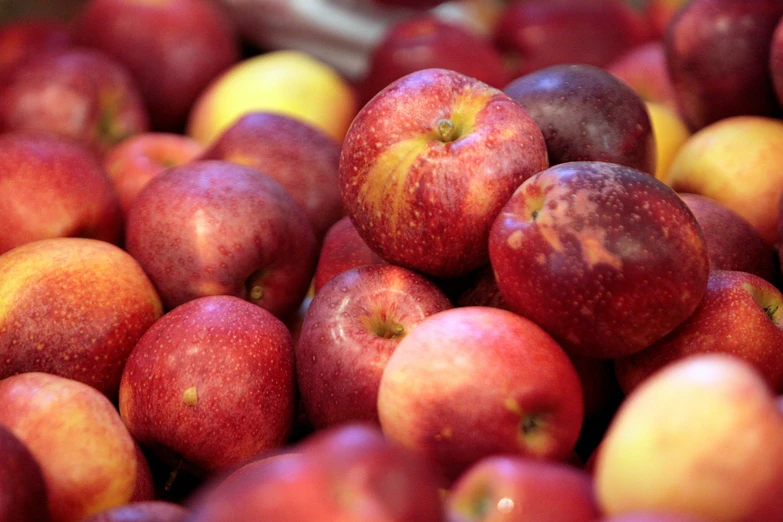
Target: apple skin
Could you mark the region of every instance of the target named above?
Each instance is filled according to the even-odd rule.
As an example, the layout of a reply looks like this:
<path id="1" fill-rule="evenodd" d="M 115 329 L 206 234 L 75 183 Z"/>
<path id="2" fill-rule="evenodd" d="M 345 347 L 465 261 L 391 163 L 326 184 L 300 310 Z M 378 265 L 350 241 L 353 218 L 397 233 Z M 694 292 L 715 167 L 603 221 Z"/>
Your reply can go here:
<path id="1" fill-rule="evenodd" d="M 627 394 L 655 371 L 672 362 L 697 353 L 727 353 L 743 359 L 754 366 L 762 375 L 772 390 L 783 393 L 783 303 L 783 294 L 773 285 L 760 277 L 740 271 L 712 270 L 705 295 L 693 314 L 668 335 L 642 351 L 627 357 L 615 359 L 615 367 L 619 382 Z"/>
<path id="2" fill-rule="evenodd" d="M 182 506 L 173 502 L 160 500 L 154 500 L 143 502 L 133 502 L 112 508 L 93 515 L 84 519 L 79 522 L 184 522 L 188 513 L 186 509 Z"/>
<path id="3" fill-rule="evenodd" d="M 783 106 L 783 18 L 781 18 L 773 33 L 770 45 L 770 73 L 776 98 L 779 104 Z"/>
<path id="4" fill-rule="evenodd" d="M 402 339 L 427 317 L 452 307 L 451 303 L 435 284 L 419 274 L 398 266 L 385 264 L 361 266 L 345 271 L 331 279 L 314 297 L 305 315 L 295 350 L 298 387 L 308 419 L 316 429 L 350 421 L 379 422 L 377 412 L 377 394 L 382 373 L 388 359 Z"/>
<path id="5" fill-rule="evenodd" d="M 104 168 L 114 187 L 124 216 L 126 217 L 135 198 L 148 181 L 168 168 L 180 165 L 196 159 L 203 153 L 203 147 L 193 139 L 179 134 L 164 132 L 145 132 L 129 137 L 108 150 L 103 158 Z"/>
<path id="6" fill-rule="evenodd" d="M 291 430 L 296 402 L 296 391 L 293 344 L 290 333 L 282 322 L 264 309 L 234 296 L 209 296 L 190 301 L 167 313 L 148 330 L 135 347 L 125 366 L 120 387 L 119 412 L 130 431 L 141 446 L 150 448 L 175 467 L 181 459 L 183 467 L 200 475 L 209 475 L 241 464 L 257 454 L 281 446 L 287 439 Z"/>
<path id="7" fill-rule="evenodd" d="M 758 0 L 751 2 L 741 2 L 721 0 L 695 0 L 685 3 L 671 21 L 664 40 L 669 72 L 683 117 L 693 131 L 728 117 L 743 115 L 780 116 L 781 112 L 775 95 L 770 68 L 771 42 L 775 27 L 783 12 L 783 4 L 775 0 Z"/>
<path id="8" fill-rule="evenodd" d="M 17 65 L 30 57 L 53 51 L 58 51 L 70 47 L 73 43 L 71 33 L 66 23 L 59 19 L 52 17 L 39 17 L 37 18 L 24 18 L 5 20 L 0 29 L 0 79 Z"/>
<path id="9" fill-rule="evenodd" d="M 156 495 L 154 478 L 152 472 L 149 462 L 146 456 L 138 443 L 134 440 L 134 446 L 137 459 L 137 476 L 133 494 L 129 502 L 141 502 L 155 500 Z"/>
<path id="10" fill-rule="evenodd" d="M 656 150 L 656 164 L 655 177 L 669 185 L 669 171 L 672 163 L 680 149 L 692 134 L 683 120 L 678 111 L 666 105 L 650 101 L 646 101 L 646 106 L 649 114 L 655 140 Z"/>
<path id="11" fill-rule="evenodd" d="M 598 502 L 606 516 L 637 512 L 657 511 L 701 517 L 715 522 L 777 520 L 783 519 L 783 416 L 776 405 L 775 396 L 760 373 L 749 363 L 729 354 L 699 354 L 687 357 L 653 374 L 626 398 L 615 416 L 603 441 L 595 463 L 595 483 Z"/>
<path id="12" fill-rule="evenodd" d="M 615 60 L 605 66 L 606 70 L 627 83 L 646 101 L 650 101 L 664 105 L 675 111 L 679 111 L 675 91 L 668 70 L 664 43 L 660 40 L 653 40 L 631 48 Z"/>
<path id="13" fill-rule="evenodd" d="M 686 3 L 686 0 L 648 0 L 643 7 L 643 13 L 652 27 L 655 38 L 662 40 L 666 35 L 669 25 L 679 9 Z"/>
<path id="14" fill-rule="evenodd" d="M 240 59 L 239 38 L 231 21 L 216 3 L 205 0 L 164 0 L 151 2 L 142 0 L 92 0 L 85 2 L 73 21 L 73 34 L 77 43 L 103 51 L 125 66 L 136 80 L 149 111 L 152 131 L 181 132 L 191 107 L 201 92 L 217 76 Z"/>
<path id="15" fill-rule="evenodd" d="M 39 463 L 46 483 L 49 510 L 52 522 L 77 522 L 96 512 L 127 503 L 133 494 L 137 472 L 137 461 L 133 439 L 121 419 L 114 405 L 102 394 L 93 388 L 80 382 L 46 373 L 30 372 L 9 377 L 0 381 L 0 422 L 25 444 Z"/>
<path id="16" fill-rule="evenodd" d="M 31 371 L 52 373 L 88 384 L 112 399 L 116 398 L 125 361 L 142 335 L 163 313 L 161 301 L 153 285 L 140 266 L 129 254 L 118 247 L 98 240 L 79 238 L 56 238 L 29 243 L 0 255 L 0 342 L 0 378 Z"/>
<path id="17" fill-rule="evenodd" d="M 431 12 L 421 15 L 403 18 L 392 25 L 374 47 L 368 59 L 367 70 L 359 81 L 359 87 L 365 103 L 390 83 L 406 75 L 421 69 L 434 68 L 450 69 L 475 78 L 501 90 L 511 79 L 499 52 L 488 38 L 456 23 L 443 20 Z"/>
<path id="18" fill-rule="evenodd" d="M 517 456 L 498 455 L 483 458 L 466 470 L 451 487 L 446 499 L 447 519 L 451 522 L 470 522 L 474 521 L 495 522 L 592 522 L 601 516 L 594 496 L 592 477 L 586 472 L 564 463 L 539 461 Z"/>
<path id="19" fill-rule="evenodd" d="M 625 165 L 654 175 L 656 157 L 654 136 L 649 116 L 644 101 L 630 86 L 604 69 L 586 64 L 566 64 L 547 67 L 512 80 L 502 91 L 522 105 L 542 131 L 546 142 L 550 166 L 571 161 L 604 161 Z"/>
<path id="20" fill-rule="evenodd" d="M 631 168 L 605 162 L 572 162 L 555 166 L 532 177 L 520 186 L 504 207 L 492 227 L 489 245 L 492 265 L 500 292 L 510 309 L 534 321 L 556 338 L 568 352 L 592 357 L 613 358 L 640 351 L 671 331 L 694 311 L 706 290 L 709 270 L 709 260 L 705 239 L 696 219 L 676 192 L 652 176 Z"/>
<path id="21" fill-rule="evenodd" d="M 341 144 L 315 127 L 288 116 L 267 112 L 251 112 L 241 117 L 218 137 L 200 157 L 200 159 L 223 160 L 254 167 L 280 182 L 304 209 L 313 226 L 316 236 L 320 243 L 329 227 L 344 215 L 338 180 Z"/>
<path id="22" fill-rule="evenodd" d="M 48 497 L 45 480 L 42 473 L 41 468 L 36 459 L 24 443 L 6 428 L 0 424 L 0 519 L 6 522 L 49 522 Z"/>
<path id="23" fill-rule="evenodd" d="M 452 481 L 476 461 L 491 454 L 507 453 L 552 460 L 564 459 L 572 450 L 581 430 L 583 418 L 583 398 L 579 377 L 565 352 L 553 339 L 534 323 L 509 311 L 488 307 L 462 307 L 436 313 L 425 319 L 400 342 L 388 361 L 382 375 L 378 395 L 378 411 L 381 426 L 386 437 L 393 442 L 425 456 L 445 481 Z"/>
<path id="24" fill-rule="evenodd" d="M 545 142 L 540 129 L 521 106 L 501 91 L 457 72 L 441 69 L 425 69 L 410 74 L 390 84 L 362 108 L 351 125 L 343 145 L 340 164 L 340 188 L 346 212 L 369 247 L 388 261 L 436 277 L 455 277 L 467 273 L 489 262 L 486 241 L 491 223 L 503 204 L 521 182 L 548 166 Z"/>
<path id="25" fill-rule="evenodd" d="M 0 91 L 0 128 L 4 131 L 27 131 L 51 133 L 78 140 L 100 155 L 117 143 L 130 136 L 149 130 L 149 117 L 139 89 L 134 79 L 124 66 L 106 54 L 95 49 L 69 48 L 53 53 L 45 53 L 29 58 L 9 72 L 4 86 Z"/>
<path id="26" fill-rule="evenodd" d="M 662 512 L 639 512 L 621 515 L 602 517 L 595 522 L 710 522 L 708 519 L 687 515 Z"/>
<path id="27" fill-rule="evenodd" d="M 704 234 L 707 245 L 711 269 L 716 270 L 732 270 L 750 273 L 760 277 L 776 285 L 780 280 L 777 253 L 744 218 L 717 200 L 696 194 L 682 192 L 680 196 L 694 214 Z"/>
<path id="28" fill-rule="evenodd" d="M 281 318 L 294 313 L 307 293 L 317 260 L 317 243 L 312 227 L 303 209 L 279 182 L 254 168 L 219 160 L 199 160 L 171 168 L 152 179 L 139 194 L 128 215 L 126 233 L 126 249 L 140 263 L 156 286 L 167 311 L 194 298 L 210 295 L 232 295 L 244 298 L 265 308 Z"/>
<path id="29" fill-rule="evenodd" d="M 89 150 L 78 143 L 62 137 L 14 132 L 0 134 L 0 220 L 4 224 L 3 232 L 0 236 L 0 254 L 17 246 L 37 240 L 67 236 L 77 236 L 97 239 L 112 243 L 120 243 L 122 235 L 122 216 L 117 197 L 98 160 Z"/>

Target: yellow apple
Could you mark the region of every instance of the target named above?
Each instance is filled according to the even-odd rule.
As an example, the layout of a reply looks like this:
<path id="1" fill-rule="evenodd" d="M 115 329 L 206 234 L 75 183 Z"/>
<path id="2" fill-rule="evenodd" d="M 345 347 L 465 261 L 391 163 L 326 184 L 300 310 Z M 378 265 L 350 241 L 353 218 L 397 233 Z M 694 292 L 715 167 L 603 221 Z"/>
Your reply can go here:
<path id="1" fill-rule="evenodd" d="M 252 111 L 269 111 L 293 117 L 320 129 L 341 143 L 358 109 L 358 99 L 354 87 L 332 67 L 303 52 L 295 50 L 279 50 L 265 53 L 245 59 L 226 71 L 212 82 L 198 98 L 192 107 L 187 126 L 187 134 L 202 144 L 209 144 L 240 117 Z"/>
<path id="2" fill-rule="evenodd" d="M 653 374 L 626 398 L 609 427 L 596 458 L 595 467 L 596 494 L 602 510 L 608 515 L 648 511 L 699 516 L 714 522 L 741 522 L 783 520 L 783 415 L 777 406 L 775 396 L 762 377 L 750 364 L 728 354 L 701 354 L 685 358 Z"/>
<path id="3" fill-rule="evenodd" d="M 780 119 L 758 116 L 736 116 L 720 120 L 703 128 L 691 136 L 681 147 L 672 162 L 668 172 L 667 183 L 678 192 L 691 192 L 715 199 L 746 219 L 768 243 L 775 244 L 777 237 L 778 205 L 783 189 L 783 123 Z"/>
<path id="4" fill-rule="evenodd" d="M 690 131 L 678 113 L 671 108 L 658 102 L 647 101 L 646 104 L 650 118 L 656 143 L 656 153 L 657 157 L 655 177 L 669 185 L 669 167 L 680 148 L 691 135 Z"/>

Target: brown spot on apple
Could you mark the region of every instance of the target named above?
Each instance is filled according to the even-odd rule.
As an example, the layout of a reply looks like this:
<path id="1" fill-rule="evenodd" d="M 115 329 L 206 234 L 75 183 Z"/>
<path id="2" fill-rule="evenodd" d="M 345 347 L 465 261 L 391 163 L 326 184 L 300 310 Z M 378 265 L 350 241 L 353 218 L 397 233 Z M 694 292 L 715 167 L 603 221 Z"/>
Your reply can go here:
<path id="1" fill-rule="evenodd" d="M 199 401 L 198 394 L 196 386 L 191 386 L 184 391 L 182 399 L 184 403 L 188 406 L 196 406 Z"/>

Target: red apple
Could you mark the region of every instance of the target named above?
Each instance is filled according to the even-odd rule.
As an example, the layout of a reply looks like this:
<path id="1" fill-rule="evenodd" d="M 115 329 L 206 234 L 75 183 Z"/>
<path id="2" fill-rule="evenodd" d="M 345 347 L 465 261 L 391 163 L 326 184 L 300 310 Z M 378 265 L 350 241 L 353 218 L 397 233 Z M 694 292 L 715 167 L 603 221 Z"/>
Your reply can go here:
<path id="1" fill-rule="evenodd" d="M 4 224 L 0 239 L 0 253 L 35 240 L 67 236 L 78 236 L 98 239 L 112 243 L 119 243 L 122 233 L 122 216 L 117 197 L 97 158 L 78 143 L 61 137 L 8 132 L 0 136 L 0 221 Z"/>
<path id="2" fill-rule="evenodd" d="M 592 478 L 587 472 L 563 463 L 541 461 L 515 456 L 500 455 L 482 458 L 461 474 L 445 498 L 449 522 L 473 522 L 477 521 L 492 522 L 594 522 L 601 514 L 594 497 Z"/>
<path id="3" fill-rule="evenodd" d="M 463 307 L 436 313 L 425 319 L 400 342 L 388 361 L 382 375 L 378 395 L 378 411 L 381 425 L 387 439 L 425 456 L 446 480 L 452 480 L 479 459 L 494 454 L 507 453 L 554 460 L 565 458 L 572 450 L 581 430 L 583 417 L 583 397 L 579 378 L 567 355 L 553 339 L 534 323 L 509 311 L 488 307 Z"/>
<path id="4" fill-rule="evenodd" d="M 573 162 L 557 165 L 532 177 L 520 186 L 506 204 L 493 225 L 489 245 L 492 265 L 500 291 L 509 308 L 532 320 L 554 336 L 568 351 L 586 356 L 611 358 L 638 352 L 667 334 L 693 313 L 706 290 L 709 270 L 709 258 L 703 234 L 694 216 L 676 192 L 652 176 L 631 168 L 604 162 Z"/>
<path id="5" fill-rule="evenodd" d="M 40 17 L 36 18 L 23 18 L 6 20 L 0 27 L 0 79 L 20 63 L 30 57 L 49 52 L 61 50 L 72 46 L 72 36 L 67 25 L 63 21 L 53 17 Z"/>
<path id="6" fill-rule="evenodd" d="M 82 44 L 102 50 L 127 67 L 137 82 L 148 107 L 153 131 L 180 131 L 195 100 L 208 83 L 239 60 L 239 38 L 231 22 L 217 3 L 206 0 L 92 0 L 85 3 L 73 22 L 75 39 Z"/>
<path id="7" fill-rule="evenodd" d="M 664 38 L 668 29 L 669 25 L 679 9 L 685 4 L 687 0 L 647 0 L 643 6 L 643 13 L 650 23 L 656 38 Z"/>
<path id="8" fill-rule="evenodd" d="M 779 104 L 783 105 L 783 18 L 781 18 L 774 30 L 770 46 L 770 71 L 776 98 Z"/>
<path id="9" fill-rule="evenodd" d="M 614 516 L 608 516 L 600 518 L 595 522 L 711 522 L 707 519 L 683 514 L 678 514 L 663 512 L 636 512 Z"/>
<path id="10" fill-rule="evenodd" d="M 24 373 L 0 380 L 0 422 L 26 445 L 41 467 L 46 484 L 49 508 L 52 522 L 77 522 L 96 512 L 127 503 L 133 494 L 137 472 L 137 459 L 134 448 L 134 442 L 113 404 L 102 394 L 90 386 L 65 378 L 45 373 Z"/>
<path id="11" fill-rule="evenodd" d="M 119 409 L 123 419 L 137 441 L 163 457 L 172 466 L 207 475 L 240 465 L 257 454 L 281 446 L 290 435 L 296 401 L 294 354 L 291 335 L 283 323 L 266 310 L 233 296 L 211 296 L 192 300 L 167 313 L 148 330 L 135 347 L 125 366 L 120 387 Z"/>
<path id="12" fill-rule="evenodd" d="M 630 85 L 644 100 L 662 104 L 678 112 L 677 99 L 668 69 L 664 43 L 659 40 L 653 40 L 631 48 L 613 61 L 606 65 L 606 70 Z"/>
<path id="13" fill-rule="evenodd" d="M 163 313 L 162 304 L 154 287 L 140 266 L 129 254 L 118 247 L 98 240 L 78 238 L 56 238 L 29 243 L 0 255 L 0 378 L 24 372 L 46 372 L 77 380 L 94 387 L 112 400 L 116 398 L 125 361 L 142 335 Z"/>
<path id="14" fill-rule="evenodd" d="M 289 116 L 267 112 L 251 112 L 241 117 L 221 134 L 202 155 L 200 159 L 224 160 L 257 168 L 280 182 L 304 209 L 320 242 L 331 225 L 344 215 L 338 182 L 338 172 L 341 144 L 315 127 Z"/>
<path id="15" fill-rule="evenodd" d="M 770 72 L 770 56 L 772 36 L 783 11 L 783 3 L 776 0 L 756 0 L 748 3 L 731 0 L 692 0 L 682 6 L 672 20 L 665 39 L 667 63 L 681 112 L 690 128 L 696 130 L 727 117 L 745 115 L 771 116 L 780 114 Z"/>
<path id="16" fill-rule="evenodd" d="M 39 463 L 24 443 L 6 428 L 0 425 L 0 519 L 6 522 L 48 522 L 50 518 L 47 501 L 48 495 L 44 478 Z"/>
<path id="17" fill-rule="evenodd" d="M 315 428 L 351 421 L 363 421 L 378 423 L 377 404 L 378 387 L 385 364 L 399 343 L 426 317 L 451 307 L 451 303 L 433 282 L 416 273 L 398 266 L 385 264 L 356 267 L 341 273 L 330 280 L 314 297 L 305 315 L 295 350 L 298 386 L 307 416 Z"/>
<path id="18" fill-rule="evenodd" d="M 184 522 L 188 514 L 187 510 L 183 506 L 169 501 L 155 500 L 143 502 L 133 502 L 106 510 L 83 519 L 79 522 Z"/>
<path id="19" fill-rule="evenodd" d="M 103 164 L 117 194 L 124 215 L 126 216 L 135 198 L 148 181 L 168 168 L 180 165 L 196 159 L 203 151 L 203 147 L 193 139 L 180 134 L 157 132 L 144 132 L 128 138 L 109 149 L 103 159 Z"/>
<path id="20" fill-rule="evenodd" d="M 0 93 L 0 129 L 6 131 L 31 131 L 51 133 L 78 140 L 100 154 L 129 136 L 148 130 L 148 115 L 140 92 L 133 78 L 123 65 L 102 52 L 90 49 L 73 48 L 54 53 L 46 53 L 27 59 L 10 72 Z"/>
<path id="21" fill-rule="evenodd" d="M 499 209 L 522 181 L 548 166 L 546 148 L 541 131 L 523 108 L 503 92 L 457 72 L 441 69 L 426 69 L 409 74 L 389 85 L 362 108 L 350 127 L 343 145 L 340 166 L 340 188 L 346 212 L 367 244 L 388 261 L 436 277 L 453 277 L 465 274 L 487 263 L 488 255 L 486 244 L 489 228 Z"/>
<path id="22" fill-rule="evenodd" d="M 220 160 L 204 160 L 190 162 L 170 169 L 152 179 L 139 194 L 127 218 L 126 248 L 140 263 L 157 287 L 166 308 L 171 309 L 197 297 L 226 294 L 244 298 L 269 310 L 278 317 L 285 317 L 296 311 L 308 290 L 316 263 L 317 245 L 312 227 L 303 209 L 279 182 L 254 168 Z"/>
<path id="23" fill-rule="evenodd" d="M 156 495 L 154 479 L 148 459 L 141 448 L 138 443 L 134 440 L 135 451 L 137 458 L 137 474 L 135 487 L 130 502 L 141 502 L 154 500 Z"/>

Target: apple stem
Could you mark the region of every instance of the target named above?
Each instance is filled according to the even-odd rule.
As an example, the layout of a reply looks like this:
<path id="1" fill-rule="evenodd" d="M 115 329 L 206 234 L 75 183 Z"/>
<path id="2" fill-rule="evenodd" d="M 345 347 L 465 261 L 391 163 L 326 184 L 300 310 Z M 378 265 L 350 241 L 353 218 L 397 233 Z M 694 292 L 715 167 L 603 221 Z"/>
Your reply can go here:
<path id="1" fill-rule="evenodd" d="M 774 317 L 779 307 L 778 305 L 770 305 L 766 307 L 765 306 L 764 310 L 767 315 L 770 319 L 774 319 Z"/>
<path id="2" fill-rule="evenodd" d="M 453 123 L 448 119 L 443 119 L 438 120 L 437 125 L 437 129 L 441 139 L 445 142 L 449 142 L 454 140 L 454 135 L 455 127 Z"/>
<path id="3" fill-rule="evenodd" d="M 177 462 L 176 466 L 172 470 L 169 474 L 166 481 L 164 485 L 164 490 L 169 493 L 183 465 L 184 460 L 181 457 Z"/>

